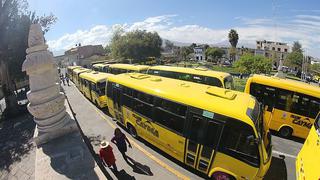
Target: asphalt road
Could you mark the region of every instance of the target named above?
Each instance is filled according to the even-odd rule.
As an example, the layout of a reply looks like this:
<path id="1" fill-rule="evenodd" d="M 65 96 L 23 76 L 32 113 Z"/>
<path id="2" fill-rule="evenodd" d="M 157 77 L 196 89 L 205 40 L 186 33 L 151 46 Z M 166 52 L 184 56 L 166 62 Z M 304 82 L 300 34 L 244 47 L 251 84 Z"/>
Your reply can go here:
<path id="1" fill-rule="evenodd" d="M 178 179 L 202 179 L 205 178 L 193 170 L 180 163 L 143 140 L 138 140 L 134 139 L 126 132 L 125 132 L 132 142 L 133 148 L 128 150 L 129 157 L 133 158 L 136 163 L 132 164 L 125 162 L 120 153 L 117 151 L 116 146 L 113 145 L 114 151 L 117 161 L 117 166 L 121 173 L 117 175 L 108 169 L 107 170 L 114 179 Z M 100 110 L 92 104 L 72 85 L 70 87 L 66 86 L 64 88 L 67 96 L 75 113 L 81 127 L 85 135 L 88 137 L 96 152 L 98 152 L 99 142 L 103 139 L 108 140 L 112 139 L 114 128 L 119 126 L 109 117 L 107 113 Z M 284 179 L 295 180 L 295 159 L 303 144 L 303 140 L 295 138 L 285 139 L 278 137 L 275 132 L 272 137 L 273 151 L 272 163 L 265 179 L 275 179 L 279 180 Z M 126 130 L 122 129 L 123 133 Z"/>

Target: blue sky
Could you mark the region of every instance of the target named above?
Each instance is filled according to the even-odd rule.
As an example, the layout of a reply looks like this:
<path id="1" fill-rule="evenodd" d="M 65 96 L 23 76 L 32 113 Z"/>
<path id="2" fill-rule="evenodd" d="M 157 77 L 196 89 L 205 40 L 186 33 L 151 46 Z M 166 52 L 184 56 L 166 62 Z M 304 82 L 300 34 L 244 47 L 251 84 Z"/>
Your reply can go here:
<path id="1" fill-rule="evenodd" d="M 83 45 L 90 44 L 108 44 L 113 32 L 116 28 L 121 27 L 128 31 L 139 29 L 144 29 L 150 31 L 157 31 L 161 37 L 174 41 L 186 43 L 205 43 L 224 46 L 228 45 L 227 36 L 228 31 L 232 28 L 236 29 L 239 34 L 239 45 L 254 47 L 256 40 L 264 39 L 282 41 L 292 44 L 293 41 L 299 40 L 302 44 L 308 54 L 320 57 L 320 1 L 314 0 L 307 1 L 295 0 L 277 0 L 263 1 L 251 0 L 233 1 L 229 0 L 219 1 L 200 0 L 196 1 L 168 0 L 155 1 L 149 0 L 110 0 L 106 1 L 100 0 L 56 0 L 52 1 L 46 0 L 28 0 L 29 8 L 36 11 L 39 15 L 52 13 L 58 17 L 58 21 L 46 35 L 47 40 L 50 48 L 55 54 L 59 54 L 65 50 L 70 48 L 80 41 Z"/>

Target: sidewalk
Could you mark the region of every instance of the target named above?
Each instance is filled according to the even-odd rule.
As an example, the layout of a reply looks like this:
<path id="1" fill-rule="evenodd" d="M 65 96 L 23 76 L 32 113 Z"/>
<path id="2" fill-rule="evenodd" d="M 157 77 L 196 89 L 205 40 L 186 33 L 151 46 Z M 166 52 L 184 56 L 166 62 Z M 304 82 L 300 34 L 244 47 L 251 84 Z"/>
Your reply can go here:
<path id="1" fill-rule="evenodd" d="M 30 141 L 32 140 L 35 128 L 35 124 L 31 115 L 27 113 L 15 118 L 4 121 L 0 129 L 0 179 L 9 180 L 13 180 L 17 179 L 22 180 L 32 180 L 36 178 L 34 178 L 35 164 L 35 149 L 34 144 Z"/>
<path id="2" fill-rule="evenodd" d="M 121 131 L 125 133 L 127 137 L 134 141 L 132 149 L 128 148 L 127 155 L 133 159 L 137 163 L 134 165 L 126 162 L 123 158 L 115 145 L 111 143 L 116 159 L 116 163 L 120 172 L 117 176 L 109 169 L 106 169 L 113 179 L 157 179 L 161 180 L 166 179 L 166 180 L 173 179 L 199 179 L 200 177 L 192 173 L 168 159 L 143 143 L 133 138 L 120 127 Z M 118 126 L 111 118 L 98 109 L 79 92 L 74 85 L 64 87 L 65 92 L 69 100 L 73 110 L 76 114 L 76 117 L 84 133 L 90 141 L 95 152 L 98 153 L 100 140 L 105 140 L 109 141 L 113 136 L 114 128 Z"/>

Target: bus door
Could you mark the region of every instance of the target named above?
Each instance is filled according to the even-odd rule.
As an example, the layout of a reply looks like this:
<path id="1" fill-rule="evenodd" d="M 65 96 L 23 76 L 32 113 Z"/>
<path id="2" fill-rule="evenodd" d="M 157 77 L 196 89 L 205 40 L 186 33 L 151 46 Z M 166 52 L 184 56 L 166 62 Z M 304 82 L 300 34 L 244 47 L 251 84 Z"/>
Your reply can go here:
<path id="1" fill-rule="evenodd" d="M 186 136 L 188 137 L 186 145 L 185 159 L 184 160 L 186 164 L 202 172 L 207 174 L 213 161 L 221 136 L 224 125 L 222 122 L 217 121 L 213 120 L 214 113 L 206 111 L 202 111 L 197 113 L 193 112 L 189 112 L 188 118 L 189 120 L 188 130 L 189 134 Z"/>
<path id="2" fill-rule="evenodd" d="M 117 83 L 112 89 L 113 93 L 112 92 L 113 105 L 114 109 L 115 117 L 120 123 L 124 124 L 122 112 L 121 107 L 122 105 L 121 100 L 122 90 Z"/>

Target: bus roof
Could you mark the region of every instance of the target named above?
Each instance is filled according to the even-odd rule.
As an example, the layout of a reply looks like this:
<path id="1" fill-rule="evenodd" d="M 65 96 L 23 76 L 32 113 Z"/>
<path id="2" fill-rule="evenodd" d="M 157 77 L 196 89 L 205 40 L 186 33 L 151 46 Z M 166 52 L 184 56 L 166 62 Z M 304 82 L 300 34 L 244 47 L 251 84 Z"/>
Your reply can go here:
<path id="1" fill-rule="evenodd" d="M 126 69 L 131 70 L 137 71 L 142 70 L 147 70 L 150 66 L 145 65 L 141 65 L 127 64 L 110 64 L 109 67 L 112 68 Z"/>
<path id="2" fill-rule="evenodd" d="M 223 79 L 224 78 L 228 76 L 230 76 L 230 74 L 225 72 L 215 71 L 204 68 L 189 68 L 183 67 L 165 66 L 153 66 L 148 69 L 157 70 L 161 70 L 177 72 L 184 73 L 199 75 L 214 77 L 219 77 Z"/>
<path id="3" fill-rule="evenodd" d="M 275 87 L 278 87 L 282 89 L 286 89 L 292 91 L 297 92 L 315 97 L 320 98 L 320 88 L 316 86 L 310 85 L 310 84 L 294 80 L 289 79 L 285 79 L 272 76 L 273 77 L 261 75 L 254 75 L 248 79 L 247 84 L 250 82 L 251 83 L 257 83 Z M 247 88 L 250 88 L 246 86 L 246 92 L 248 92 Z"/>
<path id="4" fill-rule="evenodd" d="M 103 64 L 100 63 L 92 65 L 94 67 L 101 67 L 110 66 L 107 64 Z"/>
<path id="5" fill-rule="evenodd" d="M 80 74 L 80 78 L 82 78 L 90 81 L 96 83 L 106 79 L 112 76 L 115 76 L 112 74 L 106 73 L 94 71 L 90 71 L 92 72 L 85 72 Z"/>
<path id="6" fill-rule="evenodd" d="M 81 68 L 81 66 L 69 66 L 66 68 L 72 70 L 76 68 Z"/>
<path id="7" fill-rule="evenodd" d="M 212 112 L 221 114 L 241 120 L 248 124 L 254 126 L 253 122 L 246 114 L 248 108 L 253 109 L 255 104 L 255 99 L 251 95 L 244 93 L 221 88 L 190 82 L 174 79 L 145 74 L 135 73 L 126 73 L 113 76 L 108 79 L 110 81 L 121 84 L 128 87 L 145 92 L 149 94 L 167 99 L 203 109 Z"/>
<path id="8" fill-rule="evenodd" d="M 92 70 L 85 68 L 81 68 L 83 67 L 79 68 L 73 69 L 73 72 L 76 73 L 80 73 L 89 71 L 93 71 Z"/>

